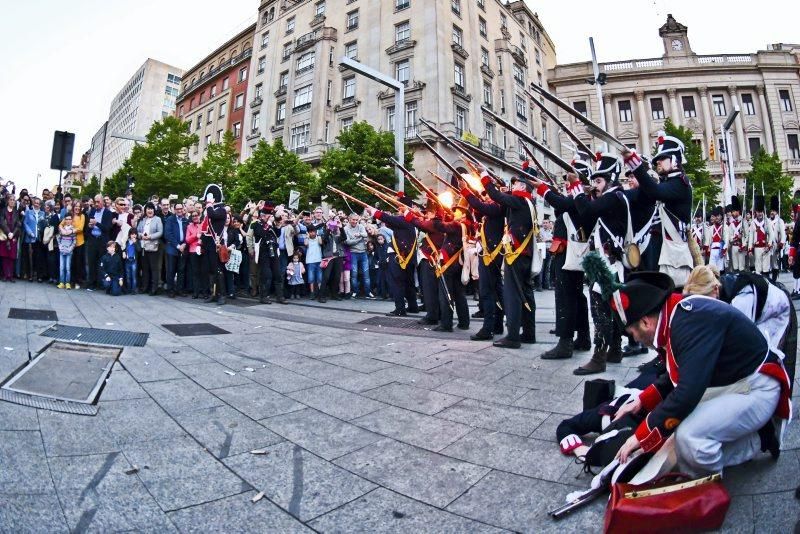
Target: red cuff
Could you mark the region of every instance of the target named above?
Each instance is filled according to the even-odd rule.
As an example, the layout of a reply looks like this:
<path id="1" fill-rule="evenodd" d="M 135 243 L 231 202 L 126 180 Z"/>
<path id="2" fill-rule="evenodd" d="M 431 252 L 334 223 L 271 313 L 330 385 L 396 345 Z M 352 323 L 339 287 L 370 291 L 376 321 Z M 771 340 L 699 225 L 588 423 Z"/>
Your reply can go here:
<path id="1" fill-rule="evenodd" d="M 482 185 L 486 186 L 491 182 L 491 178 L 487 173 L 483 173 L 481 176 L 481 181 Z"/>
<path id="2" fill-rule="evenodd" d="M 461 193 L 463 197 L 468 197 L 466 196 L 472 195 L 472 191 L 469 188 L 465 187 L 461 189 Z"/>
<path id="3" fill-rule="evenodd" d="M 659 429 L 657 428 L 651 430 L 647 422 L 647 417 L 640 424 L 634 434 L 638 440 L 643 451 L 646 452 L 651 452 L 659 449 L 663 444 L 664 440 Z"/>
<path id="4" fill-rule="evenodd" d="M 652 384 L 640 393 L 639 398 L 640 401 L 644 410 L 651 412 L 663 399 L 659 391 L 655 386 Z"/>
<path id="5" fill-rule="evenodd" d="M 411 222 L 414 218 L 414 215 L 412 211 L 410 210 L 408 210 L 405 215 L 404 218 L 407 222 Z"/>
<path id="6" fill-rule="evenodd" d="M 382 218 L 383 212 L 380 210 L 376 210 L 374 214 L 374 217 L 379 220 Z"/>
<path id="7" fill-rule="evenodd" d="M 543 183 L 538 185 L 536 191 L 538 196 L 544 197 L 545 193 L 549 191 L 549 187 L 545 184 Z"/>
<path id="8" fill-rule="evenodd" d="M 795 247 L 790 247 L 789 253 L 789 257 L 793 257 L 792 258 L 796 257 L 796 251 Z"/>

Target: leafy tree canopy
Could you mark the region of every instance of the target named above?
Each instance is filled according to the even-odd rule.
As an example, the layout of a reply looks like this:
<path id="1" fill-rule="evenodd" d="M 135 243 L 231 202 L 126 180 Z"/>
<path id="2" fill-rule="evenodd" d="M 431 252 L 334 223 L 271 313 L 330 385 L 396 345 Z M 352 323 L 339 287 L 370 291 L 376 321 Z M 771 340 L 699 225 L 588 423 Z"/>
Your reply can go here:
<path id="1" fill-rule="evenodd" d="M 769 210 L 771 195 L 780 196 L 781 206 L 781 216 L 787 219 L 790 215 L 791 209 L 793 181 L 792 177 L 784 172 L 781 161 L 777 153 L 769 154 L 761 147 L 757 153 L 753 155 L 751 162 L 752 169 L 747 175 L 747 197 L 748 207 L 752 205 L 753 193 L 761 195 L 763 190 L 767 210 Z"/>
<path id="2" fill-rule="evenodd" d="M 203 185 L 209 183 L 216 183 L 222 186 L 224 192 L 229 192 L 234 190 L 237 184 L 238 177 L 237 173 L 239 165 L 237 160 L 239 156 L 236 150 L 235 139 L 231 131 L 227 130 L 223 136 L 221 142 L 209 145 L 206 154 L 199 167 L 200 183 Z"/>
<path id="3" fill-rule="evenodd" d="M 684 170 L 691 182 L 693 195 L 693 204 L 697 205 L 702 199 L 704 195 L 708 206 L 714 206 L 720 197 L 722 189 L 720 181 L 712 177 L 706 166 L 706 161 L 700 145 L 692 141 L 693 134 L 690 129 L 675 125 L 669 117 L 665 122 L 665 131 L 667 135 L 675 137 L 681 140 L 685 147 L 685 155 L 687 163 L 683 165 Z"/>

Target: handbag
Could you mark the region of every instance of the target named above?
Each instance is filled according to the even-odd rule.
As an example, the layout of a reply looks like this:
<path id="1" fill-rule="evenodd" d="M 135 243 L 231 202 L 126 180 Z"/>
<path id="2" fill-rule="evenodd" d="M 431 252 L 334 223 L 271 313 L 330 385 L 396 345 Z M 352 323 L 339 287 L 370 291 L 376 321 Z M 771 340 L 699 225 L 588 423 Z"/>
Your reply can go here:
<path id="1" fill-rule="evenodd" d="M 3 242 L 7 240 L 8 238 L 8 237 L 5 232 L 1 229 L 0 230 L 0 242 Z"/>
<path id="2" fill-rule="evenodd" d="M 220 263 L 227 264 L 230 259 L 230 250 L 223 244 L 217 244 L 217 251 Z"/>
<path id="3" fill-rule="evenodd" d="M 567 231 L 566 255 L 564 264 L 562 269 L 572 271 L 583 271 L 582 261 L 589 249 L 590 243 L 588 240 L 584 242 L 576 239 L 577 235 L 576 229 L 568 214 L 564 213 L 563 218 Z"/>
<path id="4" fill-rule="evenodd" d="M 584 385 L 583 406 L 584 411 L 595 408 L 605 402 L 609 402 L 614 398 L 615 382 L 613 379 L 599 379 L 587 380 Z"/>
<path id="5" fill-rule="evenodd" d="M 544 260 L 537 244 L 538 233 L 537 222 L 538 220 L 535 208 L 531 200 L 526 198 L 530 213 L 532 226 L 531 232 L 533 233 L 531 241 L 532 241 L 531 278 L 536 276 L 542 271 Z"/>
<path id="6" fill-rule="evenodd" d="M 638 485 L 623 483 L 613 484 L 611 495 L 606 511 L 604 529 L 605 534 L 616 534 L 640 532 L 657 533 L 716 530 L 721 527 L 730 504 L 730 496 L 721 482 L 721 474 L 715 474 L 693 480 L 686 475 L 679 473 L 668 473 L 649 483 Z"/>
<path id="7" fill-rule="evenodd" d="M 225 267 L 227 271 L 239 274 L 239 272 L 242 259 L 242 253 L 239 249 L 235 249 L 230 252 L 230 256 L 229 260 L 225 263 Z"/>

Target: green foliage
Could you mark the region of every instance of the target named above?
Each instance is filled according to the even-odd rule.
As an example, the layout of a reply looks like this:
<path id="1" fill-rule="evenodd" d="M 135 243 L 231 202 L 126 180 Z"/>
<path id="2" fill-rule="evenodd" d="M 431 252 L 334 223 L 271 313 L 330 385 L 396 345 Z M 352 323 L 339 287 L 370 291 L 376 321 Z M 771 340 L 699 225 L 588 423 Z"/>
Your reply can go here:
<path id="1" fill-rule="evenodd" d="M 784 173 L 781 161 L 777 153 L 768 154 L 762 146 L 758 152 L 753 155 L 751 162 L 752 169 L 747 175 L 747 189 L 748 207 L 752 201 L 753 189 L 756 195 L 761 195 L 763 189 L 767 211 L 769 210 L 771 196 L 780 194 L 781 206 L 781 217 L 790 218 L 791 208 L 793 181 L 792 177 Z"/>
<path id="2" fill-rule="evenodd" d="M 238 211 L 249 201 L 270 200 L 278 204 L 288 204 L 289 191 L 293 189 L 301 193 L 301 206 L 305 205 L 318 188 L 317 178 L 308 164 L 300 160 L 297 155 L 285 148 L 281 139 L 275 139 L 271 145 L 262 139 L 248 159 L 238 167 L 236 186 L 229 192 L 225 191 L 227 201 Z"/>
<path id="3" fill-rule="evenodd" d="M 125 196 L 128 186 L 128 182 L 127 177 L 131 172 L 129 160 L 126 160 L 121 168 L 110 177 L 106 178 L 103 183 L 102 190 L 103 194 L 107 195 L 113 199 Z"/>
<path id="4" fill-rule="evenodd" d="M 88 184 L 82 187 L 81 192 L 81 196 L 93 197 L 101 192 L 100 182 L 96 175 L 91 178 Z"/>
<path id="5" fill-rule="evenodd" d="M 225 195 L 234 190 L 237 184 L 237 172 L 239 165 L 237 161 L 239 156 L 236 150 L 235 139 L 231 131 L 227 130 L 224 134 L 221 142 L 209 145 L 207 152 L 199 167 L 199 172 L 201 179 L 201 184 L 214 183 L 221 185 Z"/>
<path id="6" fill-rule="evenodd" d="M 338 148 L 330 149 L 323 155 L 320 166 L 320 185 L 323 190 L 327 184 L 374 205 L 377 199 L 356 185 L 361 174 L 394 189 L 395 185 L 394 167 L 390 159 L 395 156 L 394 143 L 394 134 L 390 132 L 379 132 L 366 122 L 357 122 L 337 136 Z M 328 195 L 327 201 L 341 208 L 347 208 L 344 202 L 339 196 L 327 191 L 321 191 L 321 195 Z M 405 155 L 406 167 L 411 171 L 412 165 L 413 153 L 407 149 Z M 352 209 L 358 209 L 355 205 Z"/>
<path id="7" fill-rule="evenodd" d="M 203 185 L 197 166 L 188 160 L 188 149 L 198 142 L 198 136 L 190 133 L 188 124 L 175 117 L 169 116 L 160 121 L 154 123 L 146 137 L 146 144 L 136 144 L 128 161 L 129 166 L 135 185 L 133 192 L 136 198 L 144 199 L 153 195 L 164 196 L 175 193 L 179 198 L 201 194 Z"/>
<path id="8" fill-rule="evenodd" d="M 683 167 L 692 184 L 693 200 L 693 206 L 701 201 L 704 195 L 709 206 L 713 206 L 719 200 L 722 189 L 720 181 L 712 177 L 706 167 L 706 161 L 701 146 L 692 141 L 692 131 L 688 128 L 677 126 L 668 117 L 665 122 L 665 131 L 667 135 L 675 137 L 681 140 L 686 148 L 685 155 L 687 162 Z"/>

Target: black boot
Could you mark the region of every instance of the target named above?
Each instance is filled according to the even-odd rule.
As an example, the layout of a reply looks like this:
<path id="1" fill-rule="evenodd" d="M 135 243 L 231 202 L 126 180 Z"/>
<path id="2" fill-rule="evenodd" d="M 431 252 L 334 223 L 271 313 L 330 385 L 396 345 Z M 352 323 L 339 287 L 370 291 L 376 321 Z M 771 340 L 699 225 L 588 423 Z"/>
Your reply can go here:
<path id="1" fill-rule="evenodd" d="M 590 338 L 588 330 L 587 332 L 579 333 L 573 345 L 575 351 L 586 351 L 591 350 L 592 344 Z"/>
<path id="2" fill-rule="evenodd" d="M 609 363 L 621 363 L 623 355 L 621 348 L 621 343 L 620 345 L 616 345 L 609 348 L 607 353 L 606 362 Z"/>
<path id="3" fill-rule="evenodd" d="M 626 346 L 622 352 L 622 356 L 625 357 L 637 356 L 638 355 L 647 354 L 648 350 L 643 344 L 636 342 L 631 342 Z"/>
<path id="4" fill-rule="evenodd" d="M 272 302 L 268 293 L 268 290 L 266 290 L 262 288 L 260 292 L 260 303 L 263 304 L 271 304 Z"/>
<path id="5" fill-rule="evenodd" d="M 547 360 L 568 359 L 572 357 L 574 348 L 572 340 L 567 338 L 559 338 L 557 345 L 552 349 L 544 353 L 540 358 Z"/>
<path id="6" fill-rule="evenodd" d="M 596 345 L 592 358 L 587 364 L 578 368 L 573 371 L 573 374 L 581 376 L 586 375 L 601 373 L 606 370 L 606 366 L 607 352 L 605 348 L 599 345 Z"/>
<path id="7" fill-rule="evenodd" d="M 474 341 L 485 341 L 494 339 L 494 334 L 485 330 L 482 328 L 474 334 L 470 336 L 470 339 Z"/>

